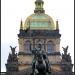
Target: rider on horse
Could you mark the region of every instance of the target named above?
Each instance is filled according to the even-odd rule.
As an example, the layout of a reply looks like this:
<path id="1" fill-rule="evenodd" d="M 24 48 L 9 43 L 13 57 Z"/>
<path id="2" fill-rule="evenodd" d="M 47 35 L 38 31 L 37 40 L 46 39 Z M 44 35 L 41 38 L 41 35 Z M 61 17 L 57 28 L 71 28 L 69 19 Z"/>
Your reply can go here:
<path id="1" fill-rule="evenodd" d="M 32 65 L 33 73 L 35 69 L 38 69 L 39 73 L 42 69 L 42 71 L 49 72 L 49 67 L 50 67 L 47 55 L 45 51 L 43 50 L 41 50 L 41 44 L 38 44 L 38 48 L 36 50 L 36 47 L 33 51 L 32 49 L 32 53 L 34 56 L 34 58 L 32 62 Z M 39 66 L 36 66 L 37 65 Z"/>

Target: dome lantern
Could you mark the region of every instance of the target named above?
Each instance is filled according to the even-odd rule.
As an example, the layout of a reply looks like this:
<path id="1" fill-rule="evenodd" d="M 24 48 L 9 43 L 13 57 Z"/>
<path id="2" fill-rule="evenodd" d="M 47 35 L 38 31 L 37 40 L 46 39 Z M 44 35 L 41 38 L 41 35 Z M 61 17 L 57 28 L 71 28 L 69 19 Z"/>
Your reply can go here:
<path id="1" fill-rule="evenodd" d="M 36 0 L 35 3 L 35 8 L 34 13 L 44 13 L 45 12 L 43 8 L 43 6 L 44 2 L 41 0 Z"/>

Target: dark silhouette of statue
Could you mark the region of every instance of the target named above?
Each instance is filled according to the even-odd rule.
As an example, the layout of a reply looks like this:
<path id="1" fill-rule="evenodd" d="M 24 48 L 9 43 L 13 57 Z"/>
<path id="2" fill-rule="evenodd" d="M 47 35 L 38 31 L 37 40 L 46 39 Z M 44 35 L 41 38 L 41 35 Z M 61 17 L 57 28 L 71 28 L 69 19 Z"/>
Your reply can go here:
<path id="1" fill-rule="evenodd" d="M 62 58 L 64 61 L 65 62 L 71 62 L 71 58 L 70 53 L 67 53 L 68 47 L 68 45 L 66 48 L 62 47 L 64 52 L 64 54 L 62 54 Z"/>
<path id="2" fill-rule="evenodd" d="M 64 52 L 63 54 L 62 52 L 62 62 L 61 60 L 62 64 L 66 64 L 62 66 L 63 71 L 68 71 L 72 72 L 72 63 L 70 53 L 67 53 L 68 49 L 68 45 L 66 48 L 62 47 Z"/>
<path id="3" fill-rule="evenodd" d="M 6 66 L 7 74 L 8 75 L 13 75 L 11 73 L 19 71 L 18 70 L 18 62 L 17 53 L 15 53 L 15 51 L 16 47 L 14 47 L 10 46 L 11 50 L 11 54 L 10 52 L 9 54 Z"/>
<path id="4" fill-rule="evenodd" d="M 45 74 L 49 73 L 49 69 L 50 67 L 48 59 L 46 52 L 45 52 L 40 48 L 42 48 L 41 44 L 38 44 L 38 47 L 33 50 L 32 49 L 32 53 L 34 56 L 32 63 L 32 75 L 47 75 Z"/>
<path id="5" fill-rule="evenodd" d="M 65 55 L 66 53 L 67 55 L 68 46 L 66 48 L 62 47 Z"/>
<path id="6" fill-rule="evenodd" d="M 12 53 L 13 54 L 15 54 L 15 51 L 16 47 L 14 47 L 10 46 Z"/>
<path id="7" fill-rule="evenodd" d="M 12 53 L 10 54 L 9 52 L 8 61 L 9 62 L 10 62 L 13 61 L 11 62 L 18 61 L 17 57 L 17 53 L 15 53 L 15 51 L 16 47 L 14 47 L 10 46 L 11 50 Z"/>

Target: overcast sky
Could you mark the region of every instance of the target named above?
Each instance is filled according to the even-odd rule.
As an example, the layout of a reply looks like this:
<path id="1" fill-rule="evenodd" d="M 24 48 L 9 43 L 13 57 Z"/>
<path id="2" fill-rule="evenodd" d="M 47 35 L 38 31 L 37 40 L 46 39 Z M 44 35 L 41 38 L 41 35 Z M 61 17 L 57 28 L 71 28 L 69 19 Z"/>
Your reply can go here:
<path id="1" fill-rule="evenodd" d="M 16 51 L 17 53 L 18 51 L 18 39 L 17 35 L 19 32 L 21 18 L 25 23 L 26 18 L 33 13 L 34 13 L 35 6 L 34 2 L 36 1 L 34 0 L 2 0 L 1 3 L 1 71 L 6 71 L 5 64 L 6 62 L 7 64 L 7 59 L 10 51 L 10 47 L 8 46 L 12 45 L 13 47 L 16 46 L 17 46 Z M 60 31 L 61 36 L 62 34 L 61 38 L 60 49 L 61 53 L 63 52 L 62 50 L 62 46 L 65 47 L 68 45 L 69 47 L 68 52 L 71 53 L 72 59 L 72 63 L 74 63 L 74 0 L 42 0 L 44 1 L 44 5 L 45 13 L 51 16 L 55 22 L 58 19 Z"/>

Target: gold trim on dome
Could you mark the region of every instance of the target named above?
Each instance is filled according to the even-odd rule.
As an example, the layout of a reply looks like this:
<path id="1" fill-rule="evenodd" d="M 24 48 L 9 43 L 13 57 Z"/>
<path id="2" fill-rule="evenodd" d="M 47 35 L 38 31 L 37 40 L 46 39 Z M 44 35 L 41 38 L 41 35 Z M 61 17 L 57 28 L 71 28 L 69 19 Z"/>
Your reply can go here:
<path id="1" fill-rule="evenodd" d="M 35 26 L 34 28 L 30 28 L 30 30 L 53 30 L 55 29 L 51 29 L 47 27 L 38 27 L 36 28 Z"/>
<path id="2" fill-rule="evenodd" d="M 39 19 L 41 20 L 37 19 L 31 19 L 30 22 L 36 22 L 34 21 L 43 22 L 49 22 L 49 19 Z"/>

